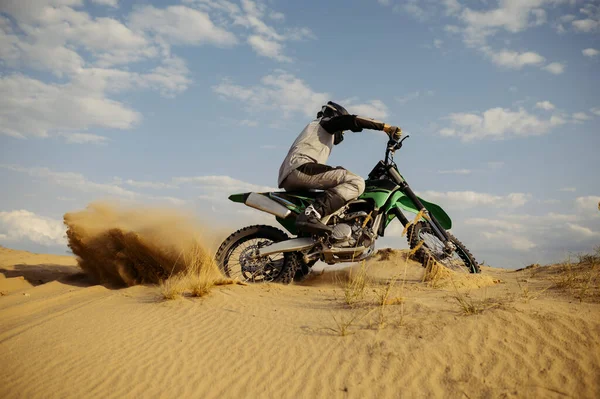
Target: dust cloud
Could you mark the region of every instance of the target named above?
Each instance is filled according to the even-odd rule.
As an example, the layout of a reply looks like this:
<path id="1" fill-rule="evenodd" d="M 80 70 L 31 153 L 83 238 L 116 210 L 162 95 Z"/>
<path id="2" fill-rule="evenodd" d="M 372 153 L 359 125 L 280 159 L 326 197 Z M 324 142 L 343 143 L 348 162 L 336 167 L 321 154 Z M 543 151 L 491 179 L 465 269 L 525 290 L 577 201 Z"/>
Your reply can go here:
<path id="1" fill-rule="evenodd" d="M 138 284 L 156 284 L 174 275 L 186 271 L 189 267 L 211 269 L 204 271 L 213 274 L 220 274 L 208 248 L 215 242 L 193 217 L 180 211 L 160 208 L 123 206 L 116 203 L 91 203 L 85 210 L 64 214 L 64 222 L 67 227 L 68 245 L 77 257 L 79 265 L 84 271 L 103 283 L 110 283 L 123 286 L 130 286 Z M 198 259 L 203 260 L 199 266 Z"/>

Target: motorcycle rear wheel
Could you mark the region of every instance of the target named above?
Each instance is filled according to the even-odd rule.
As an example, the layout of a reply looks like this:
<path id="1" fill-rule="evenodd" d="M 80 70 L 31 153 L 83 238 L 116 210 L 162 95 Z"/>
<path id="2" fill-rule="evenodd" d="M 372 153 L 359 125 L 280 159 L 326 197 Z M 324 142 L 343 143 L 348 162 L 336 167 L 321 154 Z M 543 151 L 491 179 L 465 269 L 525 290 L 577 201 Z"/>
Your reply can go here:
<path id="1" fill-rule="evenodd" d="M 430 260 L 432 258 L 442 265 L 452 270 L 465 273 L 480 273 L 481 269 L 474 257 L 464 245 L 450 233 L 446 232 L 455 249 L 451 252 L 447 251 L 443 243 L 435 235 L 431 226 L 428 221 L 421 221 L 409 227 L 407 237 L 410 248 L 413 249 L 423 242 L 414 255 L 415 260 L 419 261 L 425 268 Z"/>
<path id="2" fill-rule="evenodd" d="M 220 246 L 215 256 L 218 266 L 227 277 L 238 278 L 243 281 L 252 283 L 269 282 L 288 284 L 292 282 L 299 266 L 295 257 L 282 253 L 260 257 L 255 257 L 259 249 L 268 245 L 289 239 L 286 233 L 274 227 L 265 225 L 254 225 L 240 229 L 229 236 Z"/>

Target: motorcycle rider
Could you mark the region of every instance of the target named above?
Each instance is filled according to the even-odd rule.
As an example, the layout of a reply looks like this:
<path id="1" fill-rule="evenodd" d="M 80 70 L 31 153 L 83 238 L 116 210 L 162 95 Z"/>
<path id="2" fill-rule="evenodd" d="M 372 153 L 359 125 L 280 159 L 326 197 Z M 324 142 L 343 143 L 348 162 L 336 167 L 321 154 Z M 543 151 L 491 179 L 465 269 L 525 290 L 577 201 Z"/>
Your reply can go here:
<path id="1" fill-rule="evenodd" d="M 305 209 L 296 219 L 296 226 L 298 230 L 314 233 L 332 233 L 332 228 L 321 222 L 322 218 L 334 212 L 350 201 L 357 198 L 364 192 L 365 183 L 363 178 L 340 167 L 332 167 L 325 164 L 333 146 L 342 142 L 344 131 L 349 130 L 359 132 L 365 129 L 385 131 L 391 139 L 398 140 L 402 132 L 400 128 L 372 119 L 349 114 L 347 110 L 339 104 L 330 101 L 317 113 L 317 118 L 308 124 L 293 143 L 279 170 L 278 186 L 288 191 L 315 189 L 325 190 L 318 194 L 312 204 Z"/>

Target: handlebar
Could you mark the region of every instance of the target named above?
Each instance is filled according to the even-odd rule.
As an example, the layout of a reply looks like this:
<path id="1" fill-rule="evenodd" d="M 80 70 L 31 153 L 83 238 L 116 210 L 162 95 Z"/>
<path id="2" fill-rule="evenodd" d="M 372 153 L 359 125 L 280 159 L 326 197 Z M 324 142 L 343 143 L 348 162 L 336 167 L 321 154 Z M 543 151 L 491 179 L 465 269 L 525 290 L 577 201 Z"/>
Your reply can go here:
<path id="1" fill-rule="evenodd" d="M 388 164 L 390 160 L 390 152 L 392 155 L 392 159 L 394 154 L 394 153 L 402 147 L 403 143 L 404 140 L 410 137 L 411 136 L 407 135 L 402 138 L 402 139 L 398 141 L 391 139 L 388 141 L 387 146 L 385 158 L 385 163 Z"/>

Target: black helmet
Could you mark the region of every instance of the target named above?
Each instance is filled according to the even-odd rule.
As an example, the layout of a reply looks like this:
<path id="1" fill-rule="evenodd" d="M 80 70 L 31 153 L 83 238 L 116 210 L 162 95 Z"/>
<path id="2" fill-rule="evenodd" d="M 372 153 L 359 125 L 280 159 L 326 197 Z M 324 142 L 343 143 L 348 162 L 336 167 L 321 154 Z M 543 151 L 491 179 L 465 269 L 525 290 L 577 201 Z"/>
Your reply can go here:
<path id="1" fill-rule="evenodd" d="M 331 101 L 330 101 L 325 105 L 323 105 L 321 111 L 318 111 L 317 118 L 326 117 L 332 117 L 336 116 L 349 115 L 348 111 L 342 106 Z"/>

